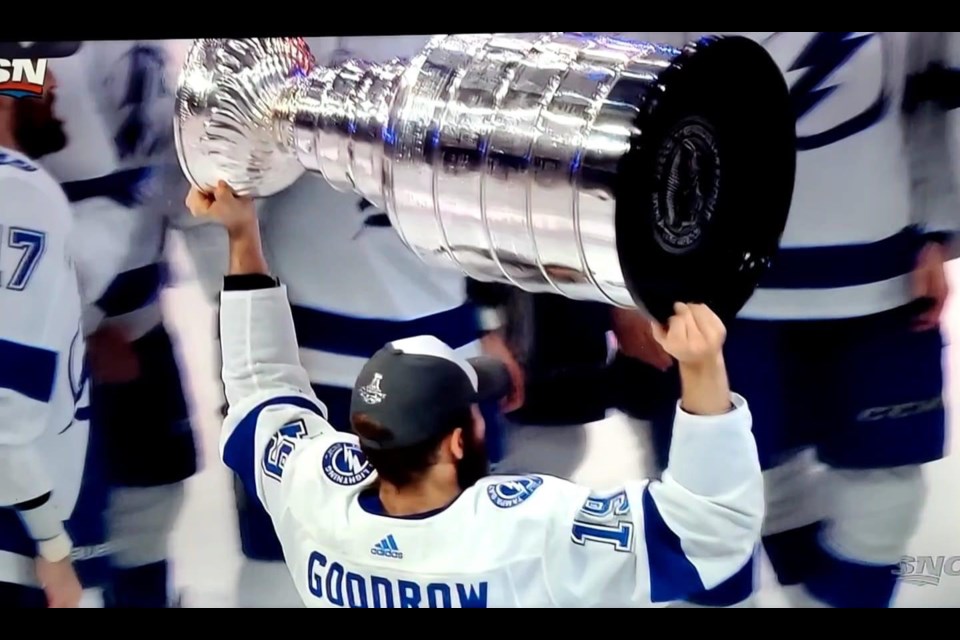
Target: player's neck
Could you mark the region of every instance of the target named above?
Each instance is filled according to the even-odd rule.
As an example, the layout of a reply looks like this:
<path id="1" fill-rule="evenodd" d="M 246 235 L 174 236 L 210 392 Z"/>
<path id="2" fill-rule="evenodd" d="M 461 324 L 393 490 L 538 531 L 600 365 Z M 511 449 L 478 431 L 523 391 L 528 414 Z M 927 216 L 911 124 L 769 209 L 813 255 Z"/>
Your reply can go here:
<path id="1" fill-rule="evenodd" d="M 461 491 L 456 482 L 441 481 L 437 478 L 427 477 L 414 485 L 400 489 L 392 485 L 380 483 L 379 496 L 384 509 L 388 515 L 400 517 L 418 515 L 445 508 L 458 497 Z"/>

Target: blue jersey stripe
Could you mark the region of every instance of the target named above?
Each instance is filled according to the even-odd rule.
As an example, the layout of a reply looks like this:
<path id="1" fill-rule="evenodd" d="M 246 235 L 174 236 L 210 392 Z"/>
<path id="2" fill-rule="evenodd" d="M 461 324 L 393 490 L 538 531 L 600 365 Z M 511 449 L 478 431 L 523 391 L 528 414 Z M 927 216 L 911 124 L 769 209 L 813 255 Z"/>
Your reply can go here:
<path id="1" fill-rule="evenodd" d="M 56 380 L 58 356 L 57 352 L 42 348 L 11 341 L 0 339 L 0 389 L 8 389 L 39 402 L 49 402 L 53 394 Z"/>
<path id="2" fill-rule="evenodd" d="M 910 227 L 895 235 L 880 241 L 864 244 L 803 248 L 782 248 L 775 257 L 769 273 L 763 278 L 760 287 L 767 289 L 829 289 L 864 285 L 891 279 L 912 272 L 923 243 L 923 236 L 916 228 Z"/>
<path id="3" fill-rule="evenodd" d="M 307 349 L 348 356 L 368 358 L 390 341 L 422 335 L 433 335 L 454 349 L 464 346 L 478 339 L 479 327 L 473 305 L 465 304 L 453 309 L 411 320 L 402 321 L 394 320 L 361 318 L 294 305 L 292 310 L 299 346 Z"/>
<path id="4" fill-rule="evenodd" d="M 109 198 L 126 207 L 131 207 L 141 203 L 145 185 L 152 176 L 153 171 L 151 167 L 141 167 L 120 171 L 96 178 L 84 180 L 65 182 L 61 185 L 69 201 L 73 203 L 96 197 L 104 197 Z"/>
<path id="5" fill-rule="evenodd" d="M 157 300 L 162 289 L 167 279 L 167 266 L 163 263 L 155 263 L 120 273 L 112 282 L 96 304 L 103 311 L 107 317 L 114 317 L 138 310 Z"/>
<path id="6" fill-rule="evenodd" d="M 693 595 L 703 593 L 705 588 L 697 570 L 683 551 L 681 540 L 669 527 L 664 520 L 648 487 L 643 494 L 642 501 L 644 517 L 644 537 L 647 549 L 650 579 L 651 601 L 655 603 L 671 602 L 685 599 Z"/>
<path id="7" fill-rule="evenodd" d="M 97 304 L 107 317 L 114 317 L 135 311 L 155 301 L 167 277 L 165 265 L 153 264 L 122 273 L 115 278 Z M 146 185 L 153 175 L 153 167 L 140 167 L 115 172 L 101 177 L 84 180 L 65 182 L 61 185 L 69 201 L 73 203 L 96 197 L 108 198 L 126 207 L 132 207 L 142 203 Z M 136 211 L 130 215 L 139 215 Z"/>

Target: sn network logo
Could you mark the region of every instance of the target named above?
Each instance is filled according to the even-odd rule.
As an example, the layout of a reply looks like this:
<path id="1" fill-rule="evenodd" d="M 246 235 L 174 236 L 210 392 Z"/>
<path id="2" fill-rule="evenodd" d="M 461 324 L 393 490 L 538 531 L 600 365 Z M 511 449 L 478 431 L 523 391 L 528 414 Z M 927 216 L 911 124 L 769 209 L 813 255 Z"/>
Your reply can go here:
<path id="1" fill-rule="evenodd" d="M 894 570 L 894 574 L 898 576 L 902 582 L 919 586 L 938 586 L 944 576 L 951 577 L 960 576 L 960 556 L 904 556 Z"/>

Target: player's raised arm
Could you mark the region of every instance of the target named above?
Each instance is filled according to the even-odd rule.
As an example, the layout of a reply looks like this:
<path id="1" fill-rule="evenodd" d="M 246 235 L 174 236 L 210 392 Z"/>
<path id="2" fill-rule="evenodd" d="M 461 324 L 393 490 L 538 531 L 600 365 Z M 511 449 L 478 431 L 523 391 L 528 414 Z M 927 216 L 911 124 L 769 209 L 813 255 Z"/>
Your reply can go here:
<path id="1" fill-rule="evenodd" d="M 262 250 L 254 204 L 251 199 L 235 197 L 229 187 L 222 183 L 211 196 L 193 189 L 188 196 L 187 205 L 194 215 L 211 217 L 226 227 L 230 244 L 230 268 L 221 294 L 220 321 L 222 357 L 222 377 L 229 409 L 221 436 L 221 454 L 225 463 L 241 476 L 250 492 L 258 496 L 272 516 L 277 517 L 283 506 L 282 478 L 295 462 L 299 444 L 334 430 L 326 421 L 326 409 L 312 391 L 307 373 L 300 364 L 293 322 L 285 288 L 271 277 Z"/>
<path id="2" fill-rule="evenodd" d="M 586 490 L 570 487 L 552 524 L 545 549 L 545 570 L 552 597 L 559 606 L 591 606 L 640 605 L 678 601 L 721 584 L 742 569 L 754 552 L 759 541 L 764 509 L 762 477 L 746 401 L 729 390 L 721 349 L 725 334 L 721 321 L 703 305 L 679 305 L 667 329 L 655 328 L 655 336 L 664 349 L 679 361 L 683 390 L 675 425 L 669 465 L 660 481 L 631 483 L 617 493 L 588 495 Z"/>
<path id="3" fill-rule="evenodd" d="M 82 340 L 79 335 L 79 315 L 75 326 L 64 323 L 60 317 L 71 310 L 62 293 L 76 293 L 76 278 L 66 254 L 66 245 L 70 216 L 65 198 L 57 199 L 30 182 L 14 177 L 0 177 L 0 240 L 4 251 L 0 258 L 0 433 L 0 507 L 15 507 L 32 538 L 40 544 L 41 554 L 57 560 L 69 555 L 70 543 L 63 526 L 63 515 L 52 500 L 54 487 L 50 469 L 39 447 L 42 437 L 53 429 L 55 433 L 69 427 L 73 418 L 73 407 L 57 406 L 56 387 L 68 378 L 79 387 L 83 380 L 75 379 L 77 371 L 64 373 L 63 368 L 83 359 Z M 70 343 L 72 335 L 74 352 L 61 353 L 61 345 Z M 23 164 L 23 171 L 37 171 L 31 165 Z M 3 159 L 16 162 L 12 157 L 0 154 Z"/>

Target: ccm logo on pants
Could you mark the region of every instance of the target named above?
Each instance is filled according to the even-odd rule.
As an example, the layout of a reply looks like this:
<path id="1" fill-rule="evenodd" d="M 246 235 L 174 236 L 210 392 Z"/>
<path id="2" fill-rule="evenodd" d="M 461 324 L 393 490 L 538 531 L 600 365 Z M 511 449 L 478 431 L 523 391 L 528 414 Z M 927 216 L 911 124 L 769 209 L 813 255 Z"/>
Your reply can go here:
<path id="1" fill-rule="evenodd" d="M 886 419 L 900 419 L 918 415 L 929 412 L 937 411 L 943 407 L 943 398 L 939 396 L 928 400 L 911 402 L 888 406 L 870 408 L 863 411 L 857 416 L 857 420 L 863 422 L 869 422 L 878 421 Z"/>

